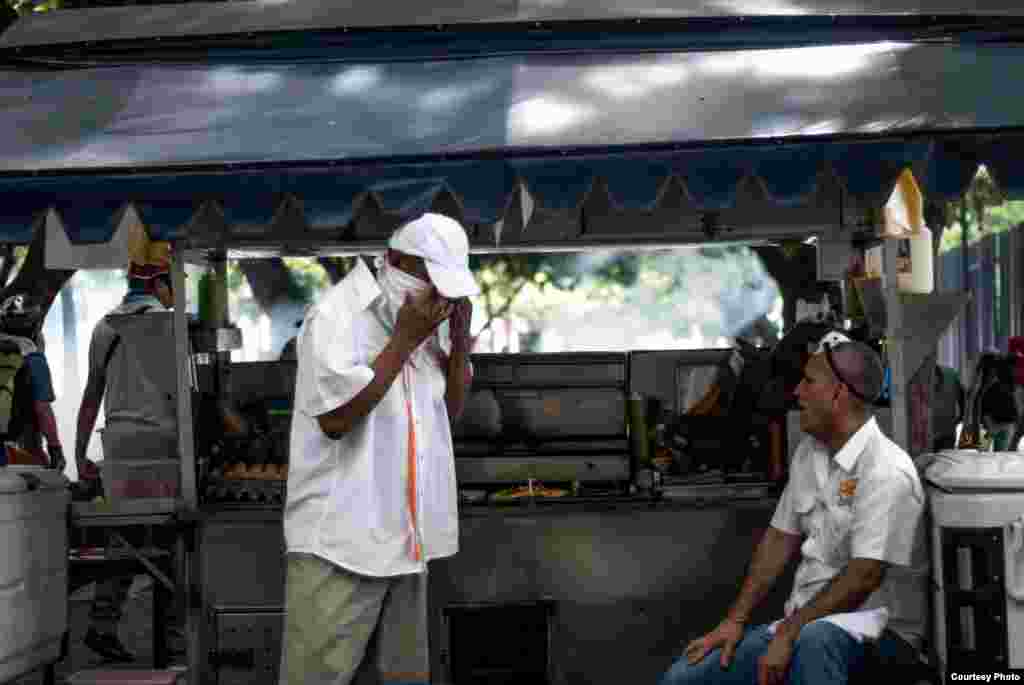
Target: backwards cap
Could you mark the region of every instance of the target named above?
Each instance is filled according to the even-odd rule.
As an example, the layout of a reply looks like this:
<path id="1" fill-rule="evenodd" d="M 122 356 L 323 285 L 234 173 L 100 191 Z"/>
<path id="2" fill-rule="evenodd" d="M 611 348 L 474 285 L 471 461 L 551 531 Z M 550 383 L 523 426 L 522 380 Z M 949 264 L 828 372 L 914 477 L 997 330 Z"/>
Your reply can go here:
<path id="1" fill-rule="evenodd" d="M 133 223 L 129 230 L 128 245 L 129 259 L 128 274 L 129 278 L 147 280 L 163 275 L 169 274 L 171 265 L 171 251 L 169 242 L 151 240 L 144 227 L 138 223 Z"/>

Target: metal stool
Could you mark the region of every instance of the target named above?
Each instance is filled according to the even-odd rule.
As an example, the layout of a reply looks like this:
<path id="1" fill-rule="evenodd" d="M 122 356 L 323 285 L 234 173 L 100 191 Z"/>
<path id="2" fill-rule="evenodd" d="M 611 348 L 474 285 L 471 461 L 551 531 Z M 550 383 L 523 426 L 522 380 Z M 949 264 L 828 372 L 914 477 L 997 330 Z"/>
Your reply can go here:
<path id="1" fill-rule="evenodd" d="M 183 668 L 179 670 L 95 669 L 77 671 L 66 680 L 67 685 L 184 685 L 186 672 Z"/>

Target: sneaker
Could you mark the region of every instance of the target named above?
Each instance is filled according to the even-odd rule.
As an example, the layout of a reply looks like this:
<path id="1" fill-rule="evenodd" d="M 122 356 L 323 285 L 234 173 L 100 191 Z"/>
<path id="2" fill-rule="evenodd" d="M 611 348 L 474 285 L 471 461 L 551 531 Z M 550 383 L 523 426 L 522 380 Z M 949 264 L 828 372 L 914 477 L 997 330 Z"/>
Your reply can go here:
<path id="1" fill-rule="evenodd" d="M 135 657 L 123 645 L 115 633 L 101 633 L 94 627 L 90 627 L 83 640 L 83 644 L 94 652 L 106 659 L 112 661 L 126 663 L 134 661 Z"/>

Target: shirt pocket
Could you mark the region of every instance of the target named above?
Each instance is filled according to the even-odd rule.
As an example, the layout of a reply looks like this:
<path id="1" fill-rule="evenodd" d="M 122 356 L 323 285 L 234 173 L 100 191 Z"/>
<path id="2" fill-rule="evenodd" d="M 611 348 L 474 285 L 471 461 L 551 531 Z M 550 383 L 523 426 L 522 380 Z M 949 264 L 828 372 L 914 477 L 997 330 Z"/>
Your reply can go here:
<path id="1" fill-rule="evenodd" d="M 794 509 L 799 523 L 798 528 L 805 538 L 801 547 L 802 555 L 826 563 L 826 551 L 822 539 L 823 532 L 822 527 L 822 509 L 817 499 L 811 494 L 801 496 L 794 502 Z"/>
<path id="2" fill-rule="evenodd" d="M 815 506 L 816 500 L 813 495 L 801 495 L 794 499 L 794 513 L 798 522 L 798 527 L 801 533 L 809 537 L 815 535 Z"/>

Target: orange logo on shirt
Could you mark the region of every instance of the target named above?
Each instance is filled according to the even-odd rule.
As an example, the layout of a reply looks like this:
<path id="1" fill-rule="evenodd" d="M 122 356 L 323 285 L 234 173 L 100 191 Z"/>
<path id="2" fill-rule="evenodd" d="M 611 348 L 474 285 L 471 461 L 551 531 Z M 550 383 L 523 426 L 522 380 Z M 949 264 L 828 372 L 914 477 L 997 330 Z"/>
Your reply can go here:
<path id="1" fill-rule="evenodd" d="M 851 499 L 855 494 L 858 482 L 858 479 L 848 479 L 840 481 L 839 488 L 839 496 L 843 499 Z"/>

